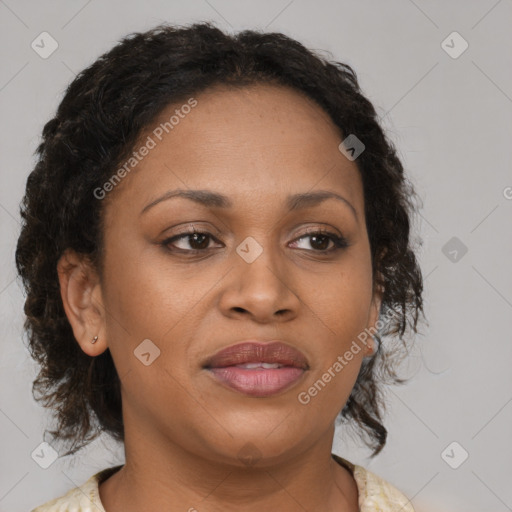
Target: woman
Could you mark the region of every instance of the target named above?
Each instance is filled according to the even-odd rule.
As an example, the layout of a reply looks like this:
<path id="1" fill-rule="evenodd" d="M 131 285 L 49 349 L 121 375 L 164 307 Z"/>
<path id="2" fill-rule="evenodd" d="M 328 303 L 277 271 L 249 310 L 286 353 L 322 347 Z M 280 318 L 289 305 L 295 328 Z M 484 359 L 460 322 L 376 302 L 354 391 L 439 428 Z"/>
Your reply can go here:
<path id="1" fill-rule="evenodd" d="M 336 418 L 355 427 L 376 455 L 385 445 L 387 430 L 382 424 L 381 383 L 397 381 L 393 363 L 405 348 L 407 330 L 415 331 L 422 308 L 422 277 L 409 237 L 413 191 L 395 151 L 379 125 L 373 105 L 361 94 L 355 73 L 348 65 L 324 60 L 284 34 L 247 31 L 231 36 L 206 23 L 185 27 L 159 26 L 147 32 L 129 35 L 71 82 L 54 118 L 45 125 L 37 165 L 29 177 L 21 212 L 24 223 L 15 258 L 27 291 L 26 310 L 31 354 L 42 366 L 33 388 L 58 417 L 55 440 L 73 443 L 68 456 L 103 432 L 124 443 L 126 464 L 103 470 L 65 495 L 37 508 L 33 512 L 78 511 L 130 512 L 144 510 L 251 511 L 266 509 L 285 511 L 413 511 L 410 502 L 397 488 L 361 467 L 331 453 Z"/>

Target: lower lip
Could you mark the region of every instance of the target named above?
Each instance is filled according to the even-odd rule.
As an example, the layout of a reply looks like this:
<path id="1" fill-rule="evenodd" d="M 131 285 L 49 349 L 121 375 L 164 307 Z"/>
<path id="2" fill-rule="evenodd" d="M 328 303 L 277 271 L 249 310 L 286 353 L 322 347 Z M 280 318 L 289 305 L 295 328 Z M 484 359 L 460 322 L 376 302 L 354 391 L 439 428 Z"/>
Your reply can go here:
<path id="1" fill-rule="evenodd" d="M 217 379 L 231 388 L 249 396 L 262 397 L 270 396 L 278 393 L 290 387 L 293 383 L 297 382 L 304 373 L 304 370 L 296 367 L 284 367 L 273 369 L 258 368 L 254 369 L 246 369 L 234 366 L 218 368 L 208 368 L 209 372 Z"/>

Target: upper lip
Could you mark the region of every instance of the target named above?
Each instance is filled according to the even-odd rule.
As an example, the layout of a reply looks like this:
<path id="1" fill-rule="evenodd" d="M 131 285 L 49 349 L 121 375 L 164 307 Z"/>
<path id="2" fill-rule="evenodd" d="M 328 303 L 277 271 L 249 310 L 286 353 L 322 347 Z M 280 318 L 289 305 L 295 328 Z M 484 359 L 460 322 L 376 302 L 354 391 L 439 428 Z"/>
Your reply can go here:
<path id="1" fill-rule="evenodd" d="M 286 366 L 290 366 L 300 368 L 305 370 L 309 368 L 306 357 L 297 349 L 285 343 L 279 341 L 261 342 L 251 340 L 232 345 L 217 352 L 206 361 L 203 367 L 208 368 L 218 368 L 248 363 L 256 363 L 260 362 L 269 363 L 277 363 Z"/>

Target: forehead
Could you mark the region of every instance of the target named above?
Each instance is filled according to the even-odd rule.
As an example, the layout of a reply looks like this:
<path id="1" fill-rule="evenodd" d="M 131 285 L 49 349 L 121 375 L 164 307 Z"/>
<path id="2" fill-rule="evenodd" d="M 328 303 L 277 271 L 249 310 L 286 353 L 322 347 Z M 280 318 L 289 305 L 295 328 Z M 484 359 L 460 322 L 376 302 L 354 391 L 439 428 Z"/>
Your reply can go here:
<path id="1" fill-rule="evenodd" d="M 196 103 L 192 109 L 183 106 L 193 104 L 186 100 L 166 107 L 141 135 L 137 148 L 149 142 L 152 147 L 122 183 L 123 193 L 131 205 L 146 203 L 158 195 L 174 188 L 208 189 L 215 190 L 242 200 L 260 195 L 262 199 L 309 191 L 316 188 L 329 189 L 342 193 L 355 203 L 361 202 L 362 191 L 359 171 L 355 163 L 348 160 L 338 149 L 342 136 L 341 131 L 322 108 L 303 94 L 288 87 L 258 84 L 236 88 L 217 86 L 193 97 Z"/>
<path id="2" fill-rule="evenodd" d="M 232 154 L 245 152 L 253 154 L 259 149 L 271 150 L 274 157 L 280 154 L 289 159 L 317 152 L 314 148 L 325 149 L 340 138 L 341 134 L 339 129 L 332 121 L 327 113 L 311 99 L 298 91 L 288 87 L 262 84 L 233 88 L 221 85 L 208 90 L 196 97 L 197 105 L 173 130 L 174 140 L 169 137 L 169 146 L 173 145 L 176 154 L 188 150 L 181 143 L 193 143 L 189 136 L 192 135 L 203 143 L 205 149 L 216 147 L 219 151 L 218 156 L 222 156 L 222 150 L 226 149 Z M 164 110 L 155 124 L 168 120 L 177 107 L 173 105 Z M 287 149 L 294 149 L 294 154 L 289 153 Z"/>

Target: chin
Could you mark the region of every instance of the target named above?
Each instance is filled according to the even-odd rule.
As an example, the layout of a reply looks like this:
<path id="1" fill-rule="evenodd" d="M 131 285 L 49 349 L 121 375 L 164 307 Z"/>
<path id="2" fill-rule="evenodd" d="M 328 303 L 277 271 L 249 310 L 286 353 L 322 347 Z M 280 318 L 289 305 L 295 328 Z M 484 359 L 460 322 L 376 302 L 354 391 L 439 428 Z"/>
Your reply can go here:
<path id="1" fill-rule="evenodd" d="M 273 433 L 268 424 L 257 431 L 252 431 L 248 429 L 239 430 L 232 438 L 228 433 L 229 441 L 212 446 L 212 451 L 215 452 L 215 461 L 223 460 L 227 464 L 243 468 L 272 466 L 288 460 L 294 452 L 297 454 L 301 452 L 300 445 L 300 439 L 296 441 L 287 429 L 285 436 L 283 433 Z"/>

